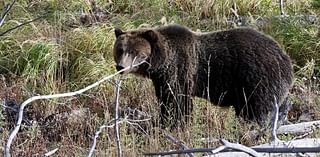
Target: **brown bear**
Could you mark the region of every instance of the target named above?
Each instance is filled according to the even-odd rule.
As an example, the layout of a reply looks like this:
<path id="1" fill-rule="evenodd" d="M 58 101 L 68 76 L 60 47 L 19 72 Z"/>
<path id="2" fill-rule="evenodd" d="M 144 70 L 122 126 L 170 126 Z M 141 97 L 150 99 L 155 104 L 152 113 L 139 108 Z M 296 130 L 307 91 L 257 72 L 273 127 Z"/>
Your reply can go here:
<path id="1" fill-rule="evenodd" d="M 249 120 L 258 121 L 261 125 L 267 118 L 268 114 L 273 111 L 275 100 L 281 105 L 286 99 L 293 80 L 293 74 L 292 65 L 289 57 L 282 51 L 277 42 L 263 34 L 249 28 L 240 28 L 224 31 L 201 33 L 194 32 L 184 26 L 176 25 L 170 25 L 152 29 L 140 29 L 128 31 L 123 31 L 119 29 L 115 29 L 116 41 L 114 47 L 114 58 L 117 70 L 145 61 L 146 62 L 123 73 L 134 73 L 151 79 L 154 85 L 156 95 L 160 102 L 161 106 L 161 124 L 183 125 L 184 121 L 187 120 L 192 110 L 192 102 L 193 96 L 204 98 L 213 103 L 220 106 L 233 106 L 237 115 Z"/>

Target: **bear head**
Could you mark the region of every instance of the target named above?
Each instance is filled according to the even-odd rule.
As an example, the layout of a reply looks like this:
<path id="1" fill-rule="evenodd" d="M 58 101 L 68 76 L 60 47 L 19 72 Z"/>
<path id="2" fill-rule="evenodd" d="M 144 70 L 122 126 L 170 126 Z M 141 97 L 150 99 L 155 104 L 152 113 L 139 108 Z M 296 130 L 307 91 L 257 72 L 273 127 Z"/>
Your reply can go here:
<path id="1" fill-rule="evenodd" d="M 151 63 L 159 63 L 159 59 L 165 57 L 160 54 L 159 32 L 152 30 L 142 29 L 138 30 L 130 31 L 125 32 L 120 29 L 116 28 L 115 31 L 116 40 L 115 42 L 113 51 L 114 55 L 114 59 L 116 63 L 116 69 L 119 71 L 129 66 L 135 65 L 144 62 L 146 62 L 138 66 L 133 67 L 122 73 L 131 73 L 143 75 L 147 75 L 147 70 L 153 66 L 157 65 Z"/>

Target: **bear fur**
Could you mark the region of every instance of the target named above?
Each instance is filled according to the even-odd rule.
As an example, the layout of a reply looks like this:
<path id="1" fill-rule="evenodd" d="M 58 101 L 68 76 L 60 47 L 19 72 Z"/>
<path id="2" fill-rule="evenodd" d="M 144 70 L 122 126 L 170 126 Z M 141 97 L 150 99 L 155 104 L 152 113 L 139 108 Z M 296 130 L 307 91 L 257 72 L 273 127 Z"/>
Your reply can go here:
<path id="1" fill-rule="evenodd" d="M 160 102 L 161 106 L 161 124 L 183 125 L 188 118 L 192 111 L 193 103 L 193 96 L 204 98 L 213 103 L 220 106 L 233 106 L 237 115 L 249 120 L 257 121 L 261 124 L 266 121 L 269 115 L 273 111 L 275 100 L 279 105 L 284 104 L 293 80 L 293 74 L 292 65 L 289 56 L 282 51 L 277 42 L 265 35 L 249 28 L 240 28 L 223 31 L 200 33 L 194 32 L 184 26 L 176 25 L 170 25 L 152 29 L 140 29 L 128 31 L 123 31 L 119 29 L 115 29 L 116 41 L 114 47 L 114 57 L 117 70 L 145 61 L 146 62 L 123 73 L 134 73 L 151 79 L 154 85 L 156 95 Z"/>

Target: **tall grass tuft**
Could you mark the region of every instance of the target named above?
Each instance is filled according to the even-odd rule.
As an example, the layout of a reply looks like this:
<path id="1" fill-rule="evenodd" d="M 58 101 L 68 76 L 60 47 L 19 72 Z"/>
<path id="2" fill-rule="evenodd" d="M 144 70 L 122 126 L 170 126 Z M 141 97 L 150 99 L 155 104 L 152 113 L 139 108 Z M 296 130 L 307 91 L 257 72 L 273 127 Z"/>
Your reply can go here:
<path id="1" fill-rule="evenodd" d="M 67 34 L 65 43 L 63 45 L 67 53 L 65 57 L 69 58 L 68 59 L 68 66 L 70 77 L 70 81 L 73 82 L 73 85 L 77 85 L 77 89 L 78 88 L 96 80 L 104 75 L 111 74 L 114 70 L 114 64 L 112 61 L 113 57 L 112 50 L 112 46 L 114 38 L 113 28 L 107 26 L 103 26 L 98 28 L 89 28 L 77 29 L 72 31 Z"/>
<path id="2" fill-rule="evenodd" d="M 319 73 L 320 57 L 319 50 L 320 52 L 320 42 L 318 34 L 318 21 L 311 22 L 306 18 L 311 18 L 307 16 L 305 17 L 300 17 L 278 18 L 271 19 L 271 25 L 267 25 L 264 31 L 272 36 L 283 46 L 285 50 L 290 56 L 293 59 L 294 63 L 300 66 L 304 66 L 307 62 L 313 59 L 316 63 L 316 73 Z M 276 30 L 275 28 L 276 25 Z"/>

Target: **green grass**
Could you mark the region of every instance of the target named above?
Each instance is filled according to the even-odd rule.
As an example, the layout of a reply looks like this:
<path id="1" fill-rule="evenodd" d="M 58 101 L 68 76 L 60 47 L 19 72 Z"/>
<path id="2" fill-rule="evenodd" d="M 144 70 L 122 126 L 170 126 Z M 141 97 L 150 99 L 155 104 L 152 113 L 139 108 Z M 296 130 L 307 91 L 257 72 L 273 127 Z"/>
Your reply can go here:
<path id="1" fill-rule="evenodd" d="M 309 61 L 314 60 L 316 63 L 316 70 L 319 71 L 320 55 L 319 56 L 320 47 L 320 43 L 318 33 L 318 26 L 319 20 L 314 23 L 309 22 L 303 17 L 289 17 L 282 19 L 277 18 L 273 20 L 271 24 L 267 26 L 266 31 L 272 36 L 283 46 L 285 50 L 290 56 L 293 60 L 295 64 L 299 66 L 303 66 Z M 274 26 L 277 26 L 278 29 L 274 29 Z"/>
<path id="2" fill-rule="evenodd" d="M 18 1 L 8 16 L 4 25 L 0 28 L 0 32 L 12 27 L 21 22 L 35 18 L 48 12 L 47 16 L 39 21 L 27 25 L 0 37 L 0 72 L 6 79 L 0 83 L 0 103 L 7 98 L 15 99 L 20 103 L 34 95 L 66 92 L 77 90 L 115 72 L 112 50 L 114 41 L 114 28 L 131 29 L 158 26 L 173 23 L 184 24 L 193 30 L 210 31 L 223 30 L 237 26 L 227 24 L 227 20 L 238 15 L 250 18 L 249 25 L 275 38 L 292 59 L 294 64 L 296 78 L 291 95 L 295 104 L 305 107 L 316 114 L 315 119 L 320 117 L 319 107 L 320 99 L 318 95 L 319 89 L 320 63 L 319 47 L 320 43 L 319 20 L 309 24 L 298 16 L 319 13 L 319 0 L 286 1 L 285 12 L 289 17 L 279 18 L 279 7 L 277 1 L 267 0 L 228 0 L 224 1 L 202 0 L 161 0 L 149 1 L 145 0 L 133 1 L 127 0 L 107 1 L 97 0 L 97 5 L 103 9 L 108 18 L 91 26 L 81 26 L 79 19 L 81 14 L 90 12 L 91 7 L 89 1 L 53 0 L 48 1 Z M 25 126 L 23 132 L 16 138 L 12 149 L 15 156 L 30 156 L 37 153 L 43 154 L 55 148 L 61 148 L 55 155 L 60 156 L 85 156 L 92 142 L 91 138 L 98 127 L 113 118 L 114 94 L 114 85 L 109 81 L 100 86 L 80 96 L 70 98 L 38 101 L 32 103 L 30 110 L 34 120 L 38 122 L 31 127 Z M 143 152 L 177 149 L 179 147 L 162 136 L 159 128 L 154 127 L 153 123 L 158 123 L 159 108 L 151 81 L 131 75 L 114 78 L 124 79 L 121 91 L 120 105 L 122 110 L 127 107 L 140 109 L 152 117 L 151 121 L 144 123 L 139 123 L 145 134 L 136 126 L 125 124 L 121 125 L 121 141 L 125 156 L 141 156 Z M 191 147 L 217 147 L 218 141 L 207 141 L 203 138 L 224 138 L 232 142 L 239 142 L 248 145 L 258 144 L 270 140 L 268 135 L 255 140 L 248 137 L 249 131 L 256 127 L 253 123 L 244 125 L 240 119 L 235 116 L 232 108 L 220 108 L 200 99 L 196 99 L 193 115 L 193 124 L 185 130 L 167 130 L 171 134 Z M 84 108 L 89 108 L 90 114 L 76 122 L 63 121 L 56 124 L 56 128 L 48 133 L 42 130 L 41 122 L 49 115 Z M 96 156 L 116 156 L 116 144 L 114 138 L 114 130 L 110 128 L 102 132 L 98 139 Z M 0 127 L 5 127 L 3 132 L 0 136 L 1 139 L 7 139 L 9 132 L 5 112 L 0 108 Z M 268 19 L 264 26 L 255 26 L 257 18 L 264 18 Z M 47 134 L 54 134 L 53 142 L 49 142 Z M 1 146 L 6 142 L 1 140 Z M 305 89 L 301 91 L 296 89 Z"/>

